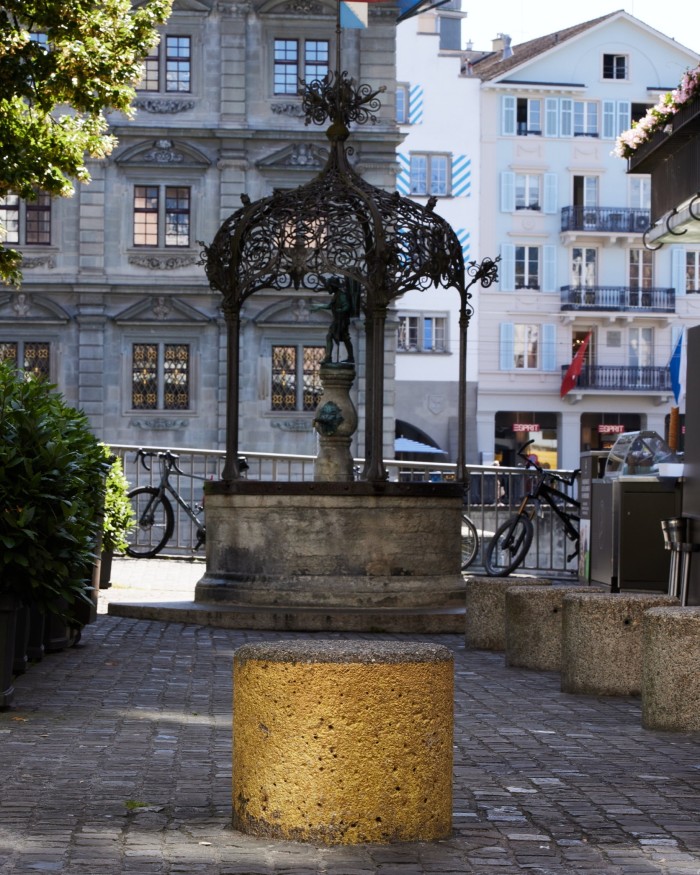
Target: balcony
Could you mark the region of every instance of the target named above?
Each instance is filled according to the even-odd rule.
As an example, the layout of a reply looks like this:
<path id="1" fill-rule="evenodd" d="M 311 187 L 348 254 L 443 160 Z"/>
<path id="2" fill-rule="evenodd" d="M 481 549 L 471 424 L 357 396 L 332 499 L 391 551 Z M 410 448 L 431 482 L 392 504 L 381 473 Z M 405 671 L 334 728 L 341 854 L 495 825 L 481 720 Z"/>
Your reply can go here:
<path id="1" fill-rule="evenodd" d="M 567 232 L 578 231 L 603 233 L 616 235 L 623 234 L 643 234 L 650 225 L 650 210 L 621 207 L 598 207 L 568 206 L 561 209 L 561 232 Z"/>
<path id="2" fill-rule="evenodd" d="M 700 97 L 696 97 L 680 107 L 665 130 L 657 133 L 647 142 L 641 145 L 629 160 L 628 169 L 630 173 L 651 173 L 652 210 L 651 214 L 654 227 L 647 235 L 647 243 L 700 243 L 700 225 L 696 194 L 700 191 Z"/>
<path id="3" fill-rule="evenodd" d="M 561 291 L 561 311 L 609 311 L 642 313 L 675 313 L 675 290 L 671 288 L 637 288 L 613 286 L 562 286 Z"/>
<path id="4" fill-rule="evenodd" d="M 643 366 L 584 365 L 574 391 L 589 390 L 620 392 L 672 392 L 669 367 Z M 569 366 L 562 366 L 562 380 Z"/>

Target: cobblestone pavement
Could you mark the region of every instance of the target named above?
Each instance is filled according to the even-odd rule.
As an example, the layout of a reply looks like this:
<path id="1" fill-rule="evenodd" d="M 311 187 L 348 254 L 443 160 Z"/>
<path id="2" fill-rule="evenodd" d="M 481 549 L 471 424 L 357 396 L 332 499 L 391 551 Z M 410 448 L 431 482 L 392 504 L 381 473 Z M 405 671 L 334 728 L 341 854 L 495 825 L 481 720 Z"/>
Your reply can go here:
<path id="1" fill-rule="evenodd" d="M 560 693 L 558 674 L 505 668 L 502 654 L 465 650 L 460 636 L 420 637 L 447 644 L 455 654 L 454 835 L 443 842 L 382 846 L 370 845 L 330 848 L 247 837 L 230 827 L 231 723 L 231 668 L 233 651 L 243 643 L 283 636 L 109 617 L 104 612 L 107 599 L 134 596 L 133 586 L 189 596 L 203 566 L 159 560 L 118 561 L 112 589 L 101 593 L 101 615 L 85 631 L 79 647 L 48 656 L 16 681 L 15 708 L 0 715 L 0 872 L 76 875 L 231 875 L 235 873 L 299 875 L 474 873 L 478 875 L 588 873 L 635 875 L 700 873 L 700 735 L 651 732 L 640 728 L 640 699 L 575 696 Z"/>

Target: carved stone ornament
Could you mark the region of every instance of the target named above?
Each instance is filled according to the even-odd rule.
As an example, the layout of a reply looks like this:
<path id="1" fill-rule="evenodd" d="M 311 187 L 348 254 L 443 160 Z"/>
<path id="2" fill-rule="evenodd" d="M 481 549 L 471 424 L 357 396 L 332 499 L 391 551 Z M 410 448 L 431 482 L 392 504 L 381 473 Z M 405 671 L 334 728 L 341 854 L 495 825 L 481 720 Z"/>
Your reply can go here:
<path id="1" fill-rule="evenodd" d="M 163 430 L 180 430 L 186 428 L 188 424 L 186 420 L 158 418 L 152 419 L 131 419 L 129 425 L 136 428 L 158 431 Z"/>
<path id="2" fill-rule="evenodd" d="M 129 264 L 145 268 L 151 270 L 172 270 L 187 267 L 197 262 L 197 256 L 193 255 L 179 256 L 170 256 L 164 257 L 153 255 L 148 256 L 133 255 L 128 258 Z"/>
<path id="3" fill-rule="evenodd" d="M 14 296 L 12 303 L 12 308 L 18 318 L 27 317 L 31 311 L 32 305 L 31 299 L 25 293 L 21 292 Z"/>
<path id="4" fill-rule="evenodd" d="M 159 319 L 165 319 L 170 315 L 172 308 L 170 304 L 164 296 L 159 296 L 154 301 L 152 310 L 155 316 Z"/>
<path id="5" fill-rule="evenodd" d="M 141 156 L 142 162 L 151 162 L 159 164 L 167 164 L 182 163 L 184 159 L 184 155 L 180 152 L 174 149 L 171 141 L 166 139 L 158 139 L 154 144 L 153 148 Z"/>
<path id="6" fill-rule="evenodd" d="M 304 116 L 304 112 L 301 103 L 292 103 L 282 104 L 275 103 L 271 104 L 272 113 L 283 115 L 288 115 L 294 117 L 301 118 Z"/>
<path id="7" fill-rule="evenodd" d="M 56 265 L 54 255 L 45 255 L 43 256 L 29 257 L 23 256 L 21 265 L 23 270 L 41 267 L 46 267 L 49 269 L 53 269 Z"/>
<path id="8" fill-rule="evenodd" d="M 284 6 L 285 12 L 301 15 L 308 15 L 312 14 L 317 15 L 323 14 L 326 10 L 322 4 L 314 1 L 315 0 L 291 0 Z"/>
<path id="9" fill-rule="evenodd" d="M 135 108 L 154 114 L 175 114 L 193 109 L 196 101 L 190 100 L 163 99 L 151 98 L 138 98 L 132 103 Z"/>

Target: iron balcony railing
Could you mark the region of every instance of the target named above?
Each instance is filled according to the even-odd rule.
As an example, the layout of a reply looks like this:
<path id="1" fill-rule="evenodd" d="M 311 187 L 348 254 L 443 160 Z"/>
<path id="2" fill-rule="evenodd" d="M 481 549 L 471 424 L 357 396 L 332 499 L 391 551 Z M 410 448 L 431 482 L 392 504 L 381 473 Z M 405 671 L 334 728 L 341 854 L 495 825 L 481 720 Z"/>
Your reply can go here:
<path id="1" fill-rule="evenodd" d="M 632 366 L 592 365 L 588 364 L 583 366 L 577 382 L 577 390 L 585 389 L 621 392 L 660 392 L 671 391 L 670 373 L 668 367 L 646 366 Z M 562 379 L 566 373 L 569 366 L 562 366 Z"/>
<path id="2" fill-rule="evenodd" d="M 469 486 L 465 493 L 464 506 L 476 526 L 480 540 L 480 551 L 470 571 L 482 569 L 483 546 L 497 528 L 516 510 L 521 499 L 531 485 L 532 472 L 522 468 L 483 466 L 468 466 Z M 566 551 L 571 549 L 560 526 L 546 508 L 542 515 L 534 517 L 535 535 L 532 546 L 520 570 L 565 577 L 577 575 L 577 560 L 566 561 Z M 179 466 L 185 475 L 171 474 L 171 482 L 189 503 L 202 502 L 204 480 L 218 479 L 223 469 L 224 451 L 169 447 L 179 456 Z M 250 466 L 246 474 L 248 479 L 282 481 L 313 481 L 315 456 L 242 452 Z M 387 459 L 385 463 L 390 480 L 403 482 L 418 481 L 449 481 L 455 479 L 456 467 L 454 463 L 424 463 Z M 153 485 L 158 482 L 159 472 L 157 462 L 150 473 L 136 462 L 137 445 L 112 445 L 112 451 L 122 459 L 125 473 L 131 487 Z M 161 555 L 191 556 L 196 539 L 196 530 L 190 519 L 173 503 L 176 524 L 173 536 Z M 165 447 L 142 447 L 157 452 Z M 360 468 L 364 460 L 358 459 L 355 464 Z M 571 471 L 562 471 L 567 476 L 571 477 Z"/>
<path id="3" fill-rule="evenodd" d="M 567 206 L 562 208 L 561 215 L 561 231 L 583 231 L 613 233 L 636 233 L 643 234 L 650 224 L 650 209 L 619 207 L 601 207 Z"/>
<path id="4" fill-rule="evenodd" d="M 631 311 L 641 313 L 675 313 L 675 290 L 671 288 L 635 288 L 627 286 L 562 286 L 561 291 L 561 310 L 602 311 Z"/>

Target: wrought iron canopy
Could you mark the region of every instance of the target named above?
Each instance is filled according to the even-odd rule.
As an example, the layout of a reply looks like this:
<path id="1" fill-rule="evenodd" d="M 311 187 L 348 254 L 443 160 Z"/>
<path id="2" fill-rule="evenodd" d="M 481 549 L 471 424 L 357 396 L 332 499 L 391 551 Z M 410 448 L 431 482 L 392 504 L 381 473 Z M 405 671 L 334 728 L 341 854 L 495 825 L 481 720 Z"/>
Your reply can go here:
<path id="1" fill-rule="evenodd" d="M 375 121 L 374 111 L 379 108 L 378 94 L 365 85 L 357 88 L 346 72 L 336 73 L 306 85 L 303 104 L 307 123 L 332 122 L 326 133 L 331 146 L 326 166 L 312 181 L 293 190 L 280 192 L 253 202 L 242 194 L 243 206 L 224 222 L 211 245 L 204 250 L 205 269 L 211 286 L 223 293 L 225 308 L 239 310 L 244 301 L 259 289 L 304 289 L 323 291 L 330 276 L 344 276 L 362 289 L 362 307 L 385 306 L 410 289 L 426 289 L 431 286 L 453 288 L 464 295 L 464 263 L 461 245 L 453 229 L 443 218 L 433 212 L 434 200 L 423 206 L 396 193 L 389 193 L 368 183 L 350 166 L 348 155 L 353 149 L 346 147 L 349 121 Z"/>

